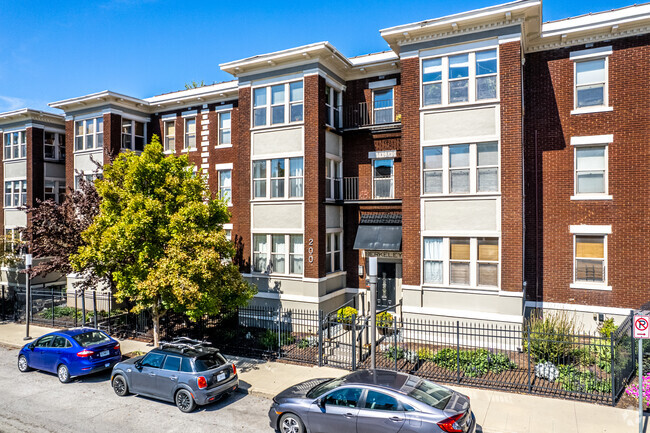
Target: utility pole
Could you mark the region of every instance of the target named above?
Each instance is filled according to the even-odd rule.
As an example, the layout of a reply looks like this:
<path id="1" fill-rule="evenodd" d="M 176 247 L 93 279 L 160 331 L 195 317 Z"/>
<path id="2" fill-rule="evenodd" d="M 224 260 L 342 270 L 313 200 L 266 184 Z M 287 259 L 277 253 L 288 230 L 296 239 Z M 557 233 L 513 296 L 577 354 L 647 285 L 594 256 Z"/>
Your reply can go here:
<path id="1" fill-rule="evenodd" d="M 377 257 L 369 257 L 369 268 L 368 270 L 370 290 L 370 303 L 371 337 L 370 335 L 371 343 L 371 368 L 376 369 L 376 302 L 377 276 Z"/>
<path id="2" fill-rule="evenodd" d="M 29 330 L 30 326 L 31 306 L 31 299 L 30 276 L 30 272 L 32 264 L 32 254 L 25 254 L 25 266 L 27 271 L 26 274 L 26 328 L 26 335 L 24 340 L 30 340 L 31 338 Z"/>

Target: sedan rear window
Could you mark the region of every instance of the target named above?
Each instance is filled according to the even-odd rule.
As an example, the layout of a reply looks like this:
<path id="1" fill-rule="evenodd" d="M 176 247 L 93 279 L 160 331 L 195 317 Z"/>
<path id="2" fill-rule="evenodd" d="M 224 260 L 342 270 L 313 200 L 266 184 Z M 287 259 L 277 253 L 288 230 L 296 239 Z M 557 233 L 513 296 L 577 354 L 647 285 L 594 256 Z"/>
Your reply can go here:
<path id="1" fill-rule="evenodd" d="M 214 354 L 204 355 L 196 358 L 195 363 L 196 371 L 201 372 L 217 368 L 225 364 L 226 362 L 225 358 L 221 354 L 217 353 L 212 353 Z"/>
<path id="2" fill-rule="evenodd" d="M 417 384 L 408 394 L 408 396 L 437 409 L 444 409 L 453 394 L 451 391 L 432 382 L 425 380 L 420 380 Z"/>
<path id="3" fill-rule="evenodd" d="M 83 347 L 87 347 L 99 344 L 106 343 L 110 343 L 110 338 L 106 335 L 99 331 L 92 331 L 73 336 L 73 339 Z"/>

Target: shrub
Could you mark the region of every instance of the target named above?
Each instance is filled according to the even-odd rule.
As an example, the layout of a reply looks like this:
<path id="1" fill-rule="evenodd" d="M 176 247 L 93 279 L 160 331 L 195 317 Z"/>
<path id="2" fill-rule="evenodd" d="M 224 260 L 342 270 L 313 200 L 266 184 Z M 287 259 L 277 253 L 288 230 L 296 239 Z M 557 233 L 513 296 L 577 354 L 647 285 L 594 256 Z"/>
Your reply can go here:
<path id="1" fill-rule="evenodd" d="M 337 321 L 341 323 L 351 324 L 354 316 L 355 318 L 358 314 L 358 312 L 355 308 L 347 306 L 349 307 L 340 308 L 337 312 Z"/>
<path id="2" fill-rule="evenodd" d="M 601 323 L 598 328 L 598 331 L 603 337 L 610 338 L 612 333 L 615 332 L 618 327 L 618 326 L 614 324 L 614 319 L 612 318 L 608 318 Z"/>
<path id="3" fill-rule="evenodd" d="M 278 332 L 267 329 L 260 335 L 259 340 L 260 345 L 265 348 L 269 350 L 277 350 L 279 342 L 278 341 Z M 282 333 L 282 344 L 292 344 L 295 342 L 295 338 L 292 334 L 288 333 Z"/>
<path id="4" fill-rule="evenodd" d="M 528 347 L 528 337 L 525 333 L 523 340 L 524 350 L 530 350 L 530 354 L 538 361 L 545 361 L 560 362 L 569 358 L 573 351 L 573 346 L 576 331 L 575 324 L 567 313 L 562 312 L 560 313 L 548 314 L 544 317 L 532 316 L 527 322 L 525 327 L 526 331 L 530 333 L 530 347 Z"/>
<path id="5" fill-rule="evenodd" d="M 434 356 L 434 352 L 430 349 L 426 348 L 419 348 L 417 352 L 418 358 L 421 360 L 433 360 Z"/>
<path id="6" fill-rule="evenodd" d="M 598 378 L 594 372 L 590 371 L 581 371 L 573 365 L 561 365 L 558 367 L 559 373 L 559 382 L 565 390 L 583 392 L 594 392 L 611 393 L 611 380 Z"/>
<path id="7" fill-rule="evenodd" d="M 559 371 L 557 367 L 553 363 L 549 362 L 543 362 L 535 366 L 535 373 L 536 377 L 542 378 L 548 380 L 552 382 L 556 380 L 559 376 Z"/>
<path id="8" fill-rule="evenodd" d="M 318 341 L 318 337 L 312 335 L 305 338 L 301 339 L 297 346 L 302 349 L 303 349 L 311 347 L 317 347 L 319 343 Z"/>
<path id="9" fill-rule="evenodd" d="M 391 328 L 393 325 L 393 316 L 388 312 L 386 311 L 381 313 L 376 316 L 376 326 L 379 328 Z"/>
<path id="10" fill-rule="evenodd" d="M 64 306 L 55 306 L 54 309 L 50 308 L 43 310 L 40 314 L 40 316 L 46 319 L 52 319 L 52 317 L 56 318 L 65 317 L 70 317 L 74 318 L 75 314 L 76 314 L 78 318 L 81 318 L 81 312 L 72 307 Z"/>
<path id="11" fill-rule="evenodd" d="M 460 351 L 459 354 L 455 349 L 448 348 L 438 351 L 431 360 L 444 369 L 455 370 L 458 366 L 463 373 L 469 377 L 476 377 L 481 376 L 489 372 L 498 373 L 517 368 L 517 365 L 509 359 L 507 355 L 498 352 L 494 353 L 485 349 L 469 350 Z"/>
<path id="12" fill-rule="evenodd" d="M 392 360 L 398 360 L 404 358 L 405 353 L 403 349 L 401 347 L 390 345 L 384 354 L 387 359 Z"/>

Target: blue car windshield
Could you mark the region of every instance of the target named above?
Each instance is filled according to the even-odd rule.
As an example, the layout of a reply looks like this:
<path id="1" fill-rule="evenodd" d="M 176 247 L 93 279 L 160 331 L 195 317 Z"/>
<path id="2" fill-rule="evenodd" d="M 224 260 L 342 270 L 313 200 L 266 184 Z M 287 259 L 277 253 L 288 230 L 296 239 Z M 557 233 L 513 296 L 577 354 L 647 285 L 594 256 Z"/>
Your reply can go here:
<path id="1" fill-rule="evenodd" d="M 84 333 L 74 336 L 73 338 L 77 343 L 83 347 L 88 347 L 99 344 L 106 343 L 110 342 L 110 338 L 102 332 L 98 331 L 92 331 Z"/>

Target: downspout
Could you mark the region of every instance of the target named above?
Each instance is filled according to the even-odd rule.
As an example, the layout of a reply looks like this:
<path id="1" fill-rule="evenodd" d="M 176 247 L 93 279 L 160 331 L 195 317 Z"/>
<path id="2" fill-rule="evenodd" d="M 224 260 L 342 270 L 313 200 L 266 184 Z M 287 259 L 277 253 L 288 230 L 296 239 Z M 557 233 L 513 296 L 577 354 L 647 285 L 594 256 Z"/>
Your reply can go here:
<path id="1" fill-rule="evenodd" d="M 522 251 L 522 320 L 525 315 L 527 291 L 526 270 L 526 200 L 525 177 L 525 106 L 524 102 L 525 98 L 524 91 L 524 75 L 525 55 L 522 42 L 521 49 L 522 49 L 521 72 L 521 147 L 522 154 L 521 159 L 521 175 L 522 197 Z"/>

